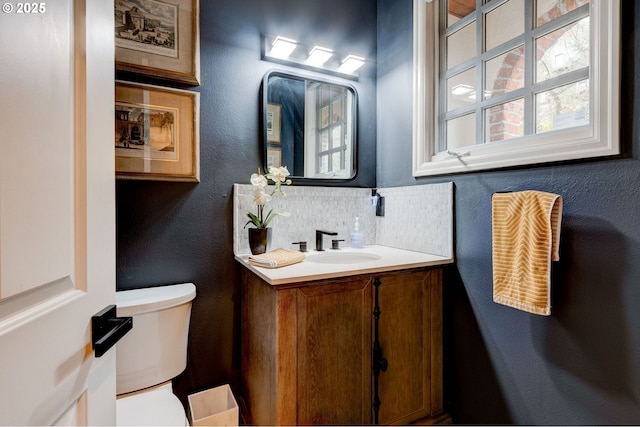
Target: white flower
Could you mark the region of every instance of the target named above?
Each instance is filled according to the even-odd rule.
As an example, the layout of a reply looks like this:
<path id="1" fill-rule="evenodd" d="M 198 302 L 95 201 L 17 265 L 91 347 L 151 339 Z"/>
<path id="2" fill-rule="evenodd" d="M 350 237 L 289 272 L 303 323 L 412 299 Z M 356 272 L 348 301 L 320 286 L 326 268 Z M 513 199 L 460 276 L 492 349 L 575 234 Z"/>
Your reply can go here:
<path id="1" fill-rule="evenodd" d="M 292 180 L 287 180 L 287 176 L 290 174 L 286 166 L 281 167 L 277 168 L 270 165 L 268 177 L 275 182 L 281 182 L 285 183 L 290 186 Z"/>
<path id="2" fill-rule="evenodd" d="M 252 224 L 257 228 L 266 228 L 271 220 L 276 216 L 290 216 L 290 214 L 285 212 L 280 213 L 276 212 L 271 209 L 264 217 L 264 208 L 267 203 L 272 200 L 272 196 L 278 194 L 285 196 L 285 194 L 281 187 L 283 184 L 291 186 L 292 180 L 285 178 L 290 174 L 286 166 L 277 168 L 270 166 L 268 174 L 262 175 L 259 168 L 257 173 L 253 173 L 250 178 L 254 190 L 253 197 L 254 202 L 257 206 L 258 210 L 257 214 L 250 212 L 247 213 L 248 220 L 245 226 Z M 274 187 L 270 193 L 266 191 L 270 179 L 274 182 Z"/>
<path id="3" fill-rule="evenodd" d="M 253 199 L 256 204 L 259 205 L 264 205 L 269 202 L 272 198 L 271 195 L 266 193 L 263 188 L 257 187 L 254 191 L 254 195 Z"/>
<path id="4" fill-rule="evenodd" d="M 266 177 L 263 175 L 255 173 L 254 172 L 251 176 L 250 181 L 251 179 L 251 184 L 257 187 L 262 188 L 266 187 L 268 185 L 268 181 Z"/>

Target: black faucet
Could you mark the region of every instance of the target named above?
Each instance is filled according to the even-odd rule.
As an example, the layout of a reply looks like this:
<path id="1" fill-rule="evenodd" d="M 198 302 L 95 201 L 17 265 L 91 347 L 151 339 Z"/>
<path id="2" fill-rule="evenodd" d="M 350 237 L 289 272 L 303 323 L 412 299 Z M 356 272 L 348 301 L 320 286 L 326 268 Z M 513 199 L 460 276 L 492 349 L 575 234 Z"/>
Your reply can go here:
<path id="1" fill-rule="evenodd" d="M 321 230 L 316 230 L 316 251 L 324 251 L 323 246 L 323 235 L 326 235 L 335 236 L 339 233 Z"/>

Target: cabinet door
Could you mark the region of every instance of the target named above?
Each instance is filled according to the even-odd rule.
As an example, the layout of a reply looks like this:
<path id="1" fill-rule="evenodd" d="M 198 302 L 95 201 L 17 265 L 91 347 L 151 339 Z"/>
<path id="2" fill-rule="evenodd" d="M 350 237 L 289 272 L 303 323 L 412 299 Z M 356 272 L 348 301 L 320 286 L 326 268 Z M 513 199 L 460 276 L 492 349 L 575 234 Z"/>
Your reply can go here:
<path id="1" fill-rule="evenodd" d="M 379 412 L 379 424 L 405 424 L 436 414 L 442 410 L 441 397 L 442 380 L 441 375 L 441 270 L 430 270 L 382 276 L 378 292 L 379 305 L 381 312 L 379 323 L 379 339 L 383 354 L 388 362 L 388 370 L 380 373 L 378 387 L 381 404 Z"/>
<path id="2" fill-rule="evenodd" d="M 362 425 L 371 423 L 371 280 L 359 279 L 348 281 L 341 281 L 332 281 L 298 289 L 297 299 L 298 307 L 298 377 L 297 384 L 298 414 L 297 425 L 319 424 Z"/>

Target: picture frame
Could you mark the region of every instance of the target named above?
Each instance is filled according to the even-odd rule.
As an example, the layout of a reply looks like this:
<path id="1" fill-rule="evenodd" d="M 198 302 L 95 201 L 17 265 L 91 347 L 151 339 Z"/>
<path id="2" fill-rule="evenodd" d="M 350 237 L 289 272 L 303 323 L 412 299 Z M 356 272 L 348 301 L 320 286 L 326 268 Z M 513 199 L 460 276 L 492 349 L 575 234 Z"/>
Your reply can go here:
<path id="1" fill-rule="evenodd" d="M 281 117 L 282 105 L 275 103 L 267 103 L 266 123 L 267 137 L 267 141 L 272 144 L 281 144 Z"/>
<path id="2" fill-rule="evenodd" d="M 282 149 L 278 148 L 268 147 L 267 150 L 267 156 L 266 161 L 267 169 L 269 166 L 278 167 L 282 167 Z"/>
<path id="3" fill-rule="evenodd" d="M 127 179 L 196 182 L 200 181 L 199 108 L 200 100 L 199 93 L 180 89 L 172 89 L 151 85 L 126 82 L 117 80 L 115 87 L 115 133 L 114 138 L 116 179 Z"/>
<path id="4" fill-rule="evenodd" d="M 196 86 L 200 85 L 199 0 L 173 0 L 169 2 L 162 0 L 114 0 L 115 67 L 117 72 L 125 72 L 184 85 Z"/>

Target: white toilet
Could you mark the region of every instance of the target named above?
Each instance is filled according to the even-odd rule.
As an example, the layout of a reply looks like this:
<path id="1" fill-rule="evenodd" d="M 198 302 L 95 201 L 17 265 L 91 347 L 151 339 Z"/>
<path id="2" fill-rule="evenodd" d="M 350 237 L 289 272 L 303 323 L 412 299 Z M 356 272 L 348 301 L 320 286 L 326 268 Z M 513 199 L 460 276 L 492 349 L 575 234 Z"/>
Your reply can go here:
<path id="1" fill-rule="evenodd" d="M 189 424 L 183 405 L 172 391 L 171 379 L 183 372 L 186 367 L 188 336 L 191 308 L 196 291 L 194 283 L 181 284 L 116 292 L 117 317 L 133 316 L 133 328 L 116 345 L 116 370 L 117 382 L 116 425 L 163 425 L 188 426 Z"/>

